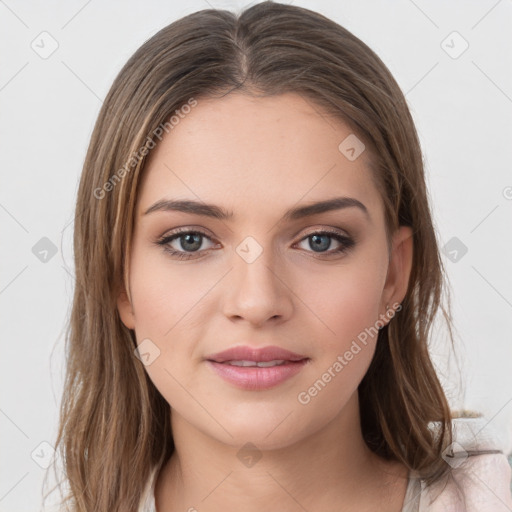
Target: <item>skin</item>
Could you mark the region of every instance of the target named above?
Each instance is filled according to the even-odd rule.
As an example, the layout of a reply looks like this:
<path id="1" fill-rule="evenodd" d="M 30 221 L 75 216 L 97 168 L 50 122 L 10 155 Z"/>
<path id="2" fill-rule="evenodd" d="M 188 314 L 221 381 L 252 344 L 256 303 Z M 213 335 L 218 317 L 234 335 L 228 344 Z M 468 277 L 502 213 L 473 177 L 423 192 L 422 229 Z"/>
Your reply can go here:
<path id="1" fill-rule="evenodd" d="M 382 200 L 368 170 L 368 150 L 351 162 L 337 147 L 352 132 L 343 122 L 326 117 L 314 103 L 292 93 L 262 99 L 232 92 L 221 99 L 198 99 L 198 105 L 152 150 L 138 196 L 135 230 L 129 260 L 129 288 L 119 295 L 118 308 L 123 324 L 135 331 L 138 344 L 148 337 L 161 353 L 146 369 L 154 384 L 169 404 L 175 451 L 158 476 L 155 493 L 157 511 L 185 511 L 195 507 L 203 511 L 239 510 L 328 511 L 400 511 L 404 500 L 407 472 L 402 464 L 383 461 L 367 448 L 361 434 L 357 389 L 371 362 L 377 337 L 369 337 L 367 344 L 307 405 L 297 401 L 298 393 L 308 390 L 366 328 L 373 327 L 389 305 L 401 302 L 405 296 L 412 263 L 412 232 L 404 226 L 393 234 L 391 248 L 387 244 Z M 245 344 L 258 347 L 277 345 L 311 358 L 301 372 L 272 389 L 256 391 L 242 390 L 221 379 L 204 360 L 207 356 L 232 346 Z M 235 213 L 231 221 L 173 211 L 142 212 L 162 198 L 196 200 L 215 204 Z M 287 209 L 339 196 L 354 197 L 366 206 L 370 218 L 354 206 L 289 222 L 281 220 Z M 198 251 L 191 251 L 183 237 L 168 243 L 176 250 L 193 256 L 188 260 L 178 260 L 154 242 L 180 226 L 207 232 Z M 355 240 L 355 245 L 345 252 L 327 255 L 342 245 L 333 238 L 324 238 L 319 253 L 310 246 L 311 234 L 327 227 Z M 255 239 L 264 252 L 250 264 L 235 250 L 248 235 Z M 257 447 L 259 460 L 249 467 L 236 455 L 249 442 Z"/>

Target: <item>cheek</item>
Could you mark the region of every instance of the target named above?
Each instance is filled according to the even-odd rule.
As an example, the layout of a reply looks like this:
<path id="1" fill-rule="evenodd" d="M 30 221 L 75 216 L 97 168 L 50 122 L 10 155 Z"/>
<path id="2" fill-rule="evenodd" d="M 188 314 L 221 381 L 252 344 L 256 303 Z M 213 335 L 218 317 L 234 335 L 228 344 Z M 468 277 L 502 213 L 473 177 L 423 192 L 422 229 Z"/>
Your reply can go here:
<path id="1" fill-rule="evenodd" d="M 322 331 L 324 335 L 322 345 L 327 351 L 338 351 L 350 345 L 351 341 L 374 326 L 379 317 L 380 305 L 385 276 L 385 270 L 378 259 L 352 262 L 331 272 L 315 276 L 314 285 L 308 284 L 309 292 L 303 291 L 308 306 L 320 321 L 319 325 L 323 325 Z"/>
<path id="2" fill-rule="evenodd" d="M 308 297 L 307 305 L 316 314 L 320 328 L 314 336 L 312 345 L 316 359 L 313 371 L 308 377 L 307 386 L 303 387 L 297 397 L 299 404 L 313 407 L 321 416 L 327 408 L 332 414 L 344 407 L 361 382 L 372 360 L 378 336 L 376 322 L 379 318 L 379 309 L 385 271 L 378 260 L 347 265 L 315 280 L 314 291 L 304 296 Z"/>
<path id="3" fill-rule="evenodd" d="M 191 274 L 183 271 L 178 264 L 173 266 L 166 263 L 166 258 L 155 251 L 146 250 L 134 251 L 132 262 L 130 284 L 132 293 L 135 328 L 137 343 L 146 348 L 151 355 L 150 364 L 145 364 L 145 369 L 153 383 L 168 403 L 173 404 L 186 401 L 187 395 L 183 393 L 183 387 L 194 387 L 194 377 L 183 374 L 184 361 L 192 361 L 194 345 L 190 338 L 190 319 L 201 310 L 201 297 L 207 292 L 206 283 L 191 282 Z"/>
<path id="4" fill-rule="evenodd" d="M 191 280 L 191 272 L 186 272 L 178 265 L 168 265 L 164 257 L 156 251 L 152 254 L 142 254 L 142 251 L 135 251 L 132 266 L 131 285 L 137 337 L 154 337 L 162 342 L 170 338 L 175 331 L 174 326 L 178 329 L 180 322 L 186 321 L 188 313 L 193 309 L 198 308 L 201 297 L 207 291 L 206 287 Z"/>

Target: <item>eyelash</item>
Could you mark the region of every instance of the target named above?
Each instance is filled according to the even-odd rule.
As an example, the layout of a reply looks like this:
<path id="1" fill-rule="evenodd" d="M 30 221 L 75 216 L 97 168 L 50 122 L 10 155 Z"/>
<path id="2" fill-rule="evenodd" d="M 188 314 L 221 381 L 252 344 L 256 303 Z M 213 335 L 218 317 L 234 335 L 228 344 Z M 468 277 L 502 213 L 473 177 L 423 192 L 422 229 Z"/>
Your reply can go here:
<path id="1" fill-rule="evenodd" d="M 204 232 L 200 230 L 191 230 L 187 228 L 183 228 L 173 232 L 169 235 L 163 237 L 156 241 L 156 244 L 162 247 L 164 251 L 172 256 L 182 260 L 196 259 L 195 254 L 210 250 L 208 249 L 201 251 L 194 251 L 189 253 L 175 250 L 170 248 L 169 243 L 187 234 L 198 234 L 209 239 L 211 238 Z M 327 235 L 340 243 L 340 248 L 326 252 L 315 253 L 319 255 L 325 254 L 330 256 L 347 252 L 355 245 L 355 241 L 350 237 L 343 235 L 336 231 L 324 229 L 322 230 L 312 232 L 303 237 L 299 242 L 301 242 L 315 235 Z M 310 253 L 314 251 L 306 251 Z"/>

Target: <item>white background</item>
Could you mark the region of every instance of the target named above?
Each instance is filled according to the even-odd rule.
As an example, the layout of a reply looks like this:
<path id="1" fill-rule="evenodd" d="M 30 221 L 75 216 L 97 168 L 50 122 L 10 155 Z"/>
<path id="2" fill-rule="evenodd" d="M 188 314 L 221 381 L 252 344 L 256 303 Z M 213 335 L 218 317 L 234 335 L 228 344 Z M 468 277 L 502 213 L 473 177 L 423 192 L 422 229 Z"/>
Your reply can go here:
<path id="1" fill-rule="evenodd" d="M 0 0 L 0 165 L 2 184 L 0 191 L 1 248 L 0 301 L 2 317 L 0 434 L 2 457 L 0 469 L 0 511 L 40 510 L 44 470 L 34 460 L 51 457 L 51 443 L 55 440 L 64 366 L 63 330 L 69 314 L 73 288 L 71 244 L 73 209 L 77 184 L 91 132 L 102 101 L 121 67 L 137 48 L 161 28 L 184 15 L 209 7 L 237 9 L 250 2 L 196 1 L 116 1 L 18 2 Z M 451 1 L 399 0 L 297 1 L 287 2 L 313 9 L 340 23 L 371 47 L 384 61 L 405 93 L 421 139 L 435 221 L 442 247 L 455 237 L 467 247 L 467 253 L 454 263 L 443 253 L 452 287 L 454 321 L 458 331 L 459 376 L 453 364 L 446 365 L 446 337 L 440 329 L 432 350 L 453 406 L 482 411 L 500 436 L 508 453 L 512 448 L 512 0 Z M 56 51 L 44 60 L 30 46 L 39 42 L 45 30 L 59 43 Z M 51 240 L 58 252 L 44 263 L 31 250 L 43 236 Z M 452 32 L 457 31 L 470 47 L 455 59 L 465 42 Z"/>

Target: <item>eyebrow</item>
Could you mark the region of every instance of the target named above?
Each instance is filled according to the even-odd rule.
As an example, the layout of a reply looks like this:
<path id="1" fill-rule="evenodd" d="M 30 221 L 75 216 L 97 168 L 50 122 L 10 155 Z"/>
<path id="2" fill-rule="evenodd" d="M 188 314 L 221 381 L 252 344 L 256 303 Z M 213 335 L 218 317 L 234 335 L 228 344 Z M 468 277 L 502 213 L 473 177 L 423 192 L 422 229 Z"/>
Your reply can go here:
<path id="1" fill-rule="evenodd" d="M 146 215 L 158 211 L 176 211 L 209 217 L 221 220 L 232 220 L 234 216 L 233 212 L 226 211 L 221 207 L 216 205 L 190 200 L 177 200 L 161 199 L 148 208 L 142 215 Z M 355 198 L 347 197 L 337 197 L 335 198 L 293 208 L 284 213 L 283 220 L 288 221 L 296 220 L 322 213 L 335 210 L 339 210 L 354 207 L 360 209 L 369 220 L 370 216 L 368 210 L 365 205 Z"/>

